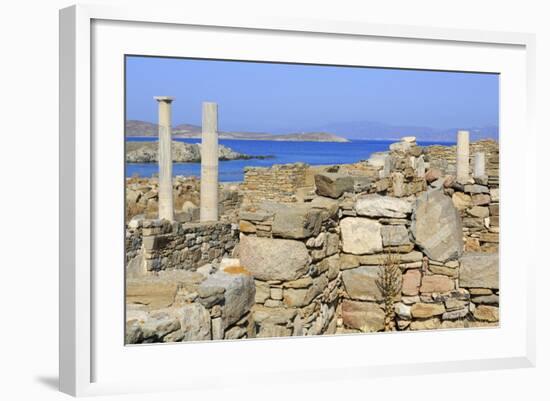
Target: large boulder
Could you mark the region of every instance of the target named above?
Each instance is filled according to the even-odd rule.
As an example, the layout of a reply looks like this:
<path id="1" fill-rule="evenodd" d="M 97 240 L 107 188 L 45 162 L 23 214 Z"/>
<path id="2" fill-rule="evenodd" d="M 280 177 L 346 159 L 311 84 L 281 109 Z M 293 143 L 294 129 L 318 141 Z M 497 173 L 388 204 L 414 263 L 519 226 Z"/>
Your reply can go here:
<path id="1" fill-rule="evenodd" d="M 327 173 L 316 174 L 314 178 L 315 180 L 316 191 L 318 195 L 333 198 L 338 198 L 345 192 L 353 192 L 354 184 L 352 177 L 338 173 Z"/>
<path id="2" fill-rule="evenodd" d="M 342 276 L 345 289 L 350 298 L 357 300 L 368 301 L 381 301 L 383 296 L 377 284 L 379 280 L 381 268 L 377 266 L 361 266 L 361 267 L 344 271 Z"/>
<path id="3" fill-rule="evenodd" d="M 382 330 L 384 327 L 385 312 L 378 304 L 367 302 L 359 302 L 347 300 L 344 300 L 342 304 L 342 316 L 344 325 L 350 328 L 357 329 L 366 332 L 374 332 Z"/>
<path id="4" fill-rule="evenodd" d="M 459 279 L 459 286 L 466 288 L 482 288 L 499 289 L 499 257 L 497 253 L 466 253 L 460 258 Z"/>
<path id="5" fill-rule="evenodd" d="M 460 216 L 451 199 L 443 194 L 441 191 L 435 191 L 422 194 L 417 200 L 414 209 L 411 230 L 415 243 L 420 247 L 429 258 L 436 261 L 445 262 L 449 260 L 458 258 L 462 254 L 463 248 L 462 225 Z"/>
<path id="6" fill-rule="evenodd" d="M 295 280 L 303 275 L 307 272 L 310 259 L 305 244 L 299 241 L 282 239 L 276 239 L 247 236 L 242 238 L 239 247 L 241 264 L 245 268 L 256 278 L 263 281 L 274 280 L 288 281 Z"/>
<path id="7" fill-rule="evenodd" d="M 367 194 L 359 197 L 356 202 L 355 209 L 358 215 L 372 217 L 380 217 L 405 218 L 412 210 L 412 206 L 408 201 L 390 196 L 383 196 L 376 194 Z"/>
<path id="8" fill-rule="evenodd" d="M 370 254 L 382 251 L 381 224 L 374 220 L 363 218 L 348 217 L 341 220 L 340 226 L 343 244 L 343 251 L 347 253 L 355 254 L 359 255 L 364 254 Z"/>
<path id="9" fill-rule="evenodd" d="M 296 239 L 302 239 L 318 235 L 320 231 L 322 222 L 322 210 L 313 207 L 309 204 L 300 204 L 286 205 L 280 204 L 274 212 L 274 218 L 272 226 L 272 234 L 278 237 Z"/>

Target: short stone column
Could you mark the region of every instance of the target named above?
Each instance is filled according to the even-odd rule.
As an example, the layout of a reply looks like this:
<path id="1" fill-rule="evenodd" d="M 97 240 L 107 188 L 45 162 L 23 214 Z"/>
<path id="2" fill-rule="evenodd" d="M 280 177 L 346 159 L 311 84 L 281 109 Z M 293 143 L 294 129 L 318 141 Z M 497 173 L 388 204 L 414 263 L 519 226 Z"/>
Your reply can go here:
<path id="1" fill-rule="evenodd" d="M 158 218 L 174 221 L 173 193 L 172 176 L 172 146 L 171 123 L 171 103 L 175 98 L 163 96 L 154 97 L 158 101 L 159 109 L 159 115 L 158 122 L 159 126 L 158 139 L 159 143 L 158 154 L 159 167 L 158 188 Z"/>
<path id="2" fill-rule="evenodd" d="M 469 131 L 460 130 L 457 134 L 457 146 L 456 167 L 456 171 L 457 181 L 462 184 L 466 184 L 469 180 Z"/>
<path id="3" fill-rule="evenodd" d="M 200 221 L 218 221 L 218 161 L 219 157 L 218 148 L 218 109 L 216 103 L 204 102 L 202 109 L 202 130 L 201 153 L 201 174 L 200 197 Z"/>
<path id="4" fill-rule="evenodd" d="M 473 174 L 474 178 L 484 178 L 486 173 L 485 172 L 485 153 L 483 152 L 476 152 L 474 156 L 474 165 Z"/>
<path id="5" fill-rule="evenodd" d="M 425 161 L 423 155 L 416 160 L 416 176 L 419 177 L 424 178 L 425 176 L 426 170 Z"/>

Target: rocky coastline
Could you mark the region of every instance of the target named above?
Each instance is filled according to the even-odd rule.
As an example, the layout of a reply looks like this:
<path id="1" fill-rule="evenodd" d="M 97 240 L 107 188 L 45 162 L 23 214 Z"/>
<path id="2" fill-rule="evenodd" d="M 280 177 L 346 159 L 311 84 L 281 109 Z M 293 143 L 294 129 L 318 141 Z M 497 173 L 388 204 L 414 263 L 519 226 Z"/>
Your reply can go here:
<path id="1" fill-rule="evenodd" d="M 126 144 L 126 163 L 154 163 L 158 162 L 158 142 L 154 141 L 135 141 L 137 142 L 128 141 Z M 201 144 L 193 144 L 176 141 L 172 141 L 172 157 L 174 163 L 201 162 Z M 262 159 L 272 158 L 274 156 L 268 155 L 250 155 L 234 151 L 234 150 L 223 145 L 219 145 L 219 161 L 239 160 Z"/>

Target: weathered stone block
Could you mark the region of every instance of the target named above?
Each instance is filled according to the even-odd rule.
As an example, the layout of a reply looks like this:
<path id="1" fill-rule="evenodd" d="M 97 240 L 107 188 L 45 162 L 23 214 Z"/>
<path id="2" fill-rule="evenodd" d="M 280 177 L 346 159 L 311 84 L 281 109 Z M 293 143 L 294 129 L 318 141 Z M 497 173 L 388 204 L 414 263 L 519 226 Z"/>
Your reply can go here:
<path id="1" fill-rule="evenodd" d="M 286 288 L 284 291 L 283 301 L 286 306 L 291 307 L 301 307 L 310 304 L 312 300 L 316 298 L 320 294 L 321 294 L 328 284 L 328 280 L 325 274 L 315 278 L 312 284 L 309 288 L 305 289 L 300 289 Z"/>
<path id="2" fill-rule="evenodd" d="M 459 287 L 472 288 L 482 288 L 499 289 L 499 258 L 497 253 L 466 253 L 460 258 L 459 283 Z"/>
<path id="3" fill-rule="evenodd" d="M 451 259 L 456 259 L 462 254 L 463 248 L 462 225 L 460 216 L 451 199 L 438 190 L 431 193 L 425 193 L 418 197 L 413 214 L 413 221 L 411 227 L 411 232 L 417 245 L 421 247 L 426 255 L 433 260 L 444 262 Z"/>
<path id="4" fill-rule="evenodd" d="M 420 271 L 415 269 L 411 269 L 406 271 L 403 275 L 402 291 L 403 295 L 408 296 L 414 296 L 418 295 L 421 282 L 422 275 Z"/>
<path id="5" fill-rule="evenodd" d="M 408 201 L 390 196 L 381 196 L 377 194 L 362 195 L 356 200 L 355 209 L 358 215 L 372 217 L 382 217 L 403 218 L 412 212 L 412 206 Z"/>
<path id="6" fill-rule="evenodd" d="M 354 182 L 352 177 L 348 176 L 338 173 L 324 173 L 320 174 L 316 174 L 314 178 L 315 181 L 316 191 L 318 195 L 333 198 L 338 198 L 345 192 L 353 192 Z"/>
<path id="7" fill-rule="evenodd" d="M 343 219 L 340 223 L 343 246 L 343 251 L 347 253 L 355 254 L 359 255 L 364 254 L 370 254 L 382 251 L 381 225 L 377 221 L 364 218 L 359 218 L 349 217 Z"/>
<path id="8" fill-rule="evenodd" d="M 345 288 L 348 295 L 355 300 L 372 301 L 378 301 L 383 299 L 382 294 L 379 289 L 377 283 L 381 269 L 377 266 L 362 266 L 358 268 L 350 270 L 345 270 L 342 275 Z"/>
<path id="9" fill-rule="evenodd" d="M 481 321 L 490 322 L 495 322 L 499 321 L 499 308 L 494 306 L 484 305 L 480 305 L 475 308 L 474 314 L 474 318 Z"/>
<path id="10" fill-rule="evenodd" d="M 342 304 L 342 316 L 344 325 L 348 327 L 360 330 L 364 332 L 374 332 L 382 330 L 384 327 L 384 321 L 385 315 L 383 310 L 378 304 L 367 302 L 359 302 L 347 300 L 344 300 Z"/>
<path id="11" fill-rule="evenodd" d="M 251 306 L 255 303 L 255 289 L 254 280 L 252 276 L 248 274 L 231 274 L 224 271 L 218 271 L 200 285 L 199 290 L 203 292 L 212 289 L 219 291 L 218 288 L 223 288 L 223 296 L 224 300 L 222 317 L 223 317 L 224 326 L 227 327 L 234 323 L 250 310 Z"/>
<path id="12" fill-rule="evenodd" d="M 441 293 L 448 292 L 454 289 L 454 282 L 450 277 L 443 275 L 424 275 L 422 279 L 422 283 L 420 288 L 420 292 L 425 293 Z"/>
<path id="13" fill-rule="evenodd" d="M 274 236 L 285 238 L 300 239 L 318 235 L 322 224 L 322 211 L 318 209 L 312 208 L 308 205 L 300 205 L 284 206 L 280 205 L 276 210 L 272 226 L 272 232 Z"/>
<path id="14" fill-rule="evenodd" d="M 445 312 L 445 308 L 443 304 L 435 303 L 417 303 L 412 305 L 411 310 L 411 314 L 413 318 L 427 318 L 435 316 L 441 315 Z"/>
<path id="15" fill-rule="evenodd" d="M 454 192 L 452 196 L 452 201 L 455 207 L 459 210 L 464 210 L 472 206 L 472 199 L 470 195 L 465 194 L 461 192 Z"/>
<path id="16" fill-rule="evenodd" d="M 264 281 L 273 280 L 280 280 L 285 281 L 296 280 L 307 272 L 309 261 L 309 255 L 306 247 L 304 243 L 293 240 L 262 238 L 247 236 L 242 238 L 239 246 L 240 258 L 242 264 L 254 277 Z"/>
<path id="17" fill-rule="evenodd" d="M 383 246 L 397 246 L 406 245 L 410 244 L 409 235 L 408 231 L 406 227 L 402 225 L 392 225 L 388 226 L 381 226 L 381 233 Z"/>
<path id="18" fill-rule="evenodd" d="M 423 320 L 413 320 L 410 325 L 410 330 L 414 331 L 421 330 L 429 330 L 440 329 L 442 326 L 441 321 L 436 317 L 432 318 L 431 318 Z"/>

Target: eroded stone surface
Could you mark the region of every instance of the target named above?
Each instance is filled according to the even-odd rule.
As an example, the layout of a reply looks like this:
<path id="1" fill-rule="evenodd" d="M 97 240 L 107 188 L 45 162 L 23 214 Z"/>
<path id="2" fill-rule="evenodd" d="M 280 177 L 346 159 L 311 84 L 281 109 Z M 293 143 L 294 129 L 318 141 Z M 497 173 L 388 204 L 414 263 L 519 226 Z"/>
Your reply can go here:
<path id="1" fill-rule="evenodd" d="M 462 225 L 460 216 L 451 199 L 438 190 L 430 193 L 425 193 L 418 198 L 415 206 L 411 228 L 411 232 L 417 245 L 420 246 L 428 257 L 433 260 L 444 262 L 448 260 L 458 258 L 462 253 L 463 248 Z"/>
<path id="2" fill-rule="evenodd" d="M 362 195 L 356 200 L 355 209 L 358 215 L 372 217 L 382 217 L 403 218 L 412 212 L 412 206 L 408 201 L 394 197 L 388 196 L 383 196 L 376 194 Z"/>
<path id="3" fill-rule="evenodd" d="M 376 221 L 364 218 L 359 218 L 349 217 L 343 219 L 340 224 L 343 244 L 343 252 L 359 255 L 364 254 L 371 254 L 382 250 L 381 224 Z"/>
<path id="4" fill-rule="evenodd" d="M 467 288 L 480 288 L 499 289 L 499 258 L 497 253 L 466 253 L 460 258 L 459 279 L 459 286 Z"/>
<path id="5" fill-rule="evenodd" d="M 261 238 L 248 236 L 241 239 L 239 250 L 241 263 L 254 277 L 264 281 L 271 280 L 282 280 L 287 281 L 296 280 L 307 272 L 308 264 L 310 258 L 304 243 L 293 240 Z"/>

